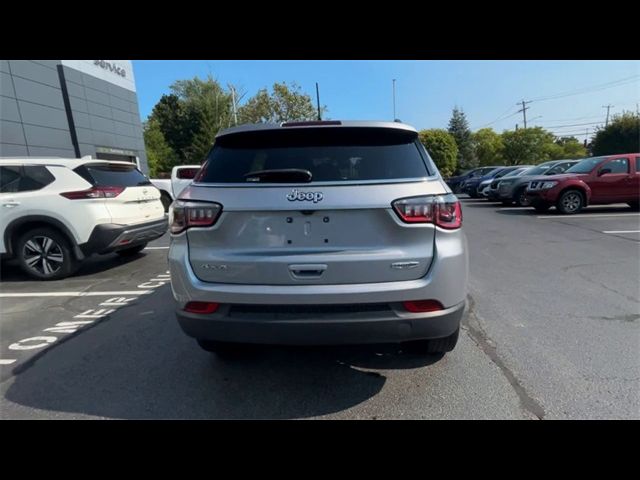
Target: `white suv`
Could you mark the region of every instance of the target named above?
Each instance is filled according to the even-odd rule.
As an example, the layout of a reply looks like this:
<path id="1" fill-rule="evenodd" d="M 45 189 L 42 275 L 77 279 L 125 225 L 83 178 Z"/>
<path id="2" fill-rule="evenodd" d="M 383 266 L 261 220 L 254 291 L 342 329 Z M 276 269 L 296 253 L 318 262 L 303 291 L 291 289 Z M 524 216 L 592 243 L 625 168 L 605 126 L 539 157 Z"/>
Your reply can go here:
<path id="1" fill-rule="evenodd" d="M 148 242 L 163 235 L 168 225 L 158 190 L 132 163 L 98 160 L 83 156 L 83 159 L 39 158 L 0 158 L 0 256 L 17 259 L 22 269 L 33 278 L 44 280 L 61 279 L 72 274 L 83 259 L 95 253 L 100 254 L 114 252 L 124 256 L 139 253 Z"/>

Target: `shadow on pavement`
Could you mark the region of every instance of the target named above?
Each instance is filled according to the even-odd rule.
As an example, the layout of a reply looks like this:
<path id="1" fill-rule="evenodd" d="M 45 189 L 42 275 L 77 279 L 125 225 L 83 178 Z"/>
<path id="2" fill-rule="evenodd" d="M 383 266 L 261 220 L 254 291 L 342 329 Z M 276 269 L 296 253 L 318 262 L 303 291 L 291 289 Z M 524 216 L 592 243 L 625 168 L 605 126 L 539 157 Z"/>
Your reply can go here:
<path id="1" fill-rule="evenodd" d="M 92 256 L 85 260 L 77 271 L 70 278 L 84 277 L 105 272 L 117 267 L 133 262 L 146 256 L 147 253 L 142 252 L 130 257 L 122 257 L 116 254 L 98 255 Z M 0 282 L 35 282 L 42 285 L 43 281 L 32 279 L 23 272 L 15 260 L 11 260 L 3 262 L 0 268 Z M 54 284 L 56 281 L 45 282 Z"/>
<path id="2" fill-rule="evenodd" d="M 401 353 L 395 346 L 366 347 L 296 348 L 263 347 L 232 360 L 225 360 L 201 350 L 193 339 L 186 337 L 179 328 L 173 314 L 170 290 L 166 285 L 139 304 L 117 310 L 111 317 L 63 342 L 58 342 L 17 375 L 5 395 L 9 401 L 26 408 L 45 410 L 33 414 L 50 416 L 52 411 L 112 418 L 139 419 L 280 419 L 315 417 L 342 411 L 364 402 L 379 393 L 386 381 L 385 373 L 364 371 L 359 369 L 395 369 L 418 368 L 433 364 L 443 357 Z M 12 406 L 4 412 L 9 418 L 30 416 L 30 411 Z"/>

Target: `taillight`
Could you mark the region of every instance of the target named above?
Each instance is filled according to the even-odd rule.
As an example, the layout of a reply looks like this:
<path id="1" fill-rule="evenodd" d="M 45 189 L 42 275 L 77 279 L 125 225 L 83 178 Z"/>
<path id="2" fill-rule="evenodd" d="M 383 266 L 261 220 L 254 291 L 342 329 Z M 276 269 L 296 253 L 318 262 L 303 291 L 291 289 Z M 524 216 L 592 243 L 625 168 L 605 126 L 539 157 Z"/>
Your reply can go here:
<path id="1" fill-rule="evenodd" d="M 170 232 L 174 234 L 180 233 L 185 230 L 192 227 L 209 227 L 214 225 L 218 218 L 222 210 L 222 205 L 211 202 L 203 202 L 183 201 L 177 200 L 170 205 L 169 214 L 169 218 Z"/>
<path id="2" fill-rule="evenodd" d="M 60 195 L 72 200 L 79 199 L 111 198 L 115 198 L 124 191 L 125 187 L 115 186 L 95 186 L 86 190 L 66 192 L 60 193 Z"/>
<path id="3" fill-rule="evenodd" d="M 184 308 L 184 311 L 191 313 L 204 314 L 209 314 L 214 313 L 218 310 L 219 304 L 215 302 L 191 301 L 193 302 L 188 302 Z"/>
<path id="4" fill-rule="evenodd" d="M 456 196 L 452 194 L 445 195 L 414 197 L 396 200 L 391 204 L 401 220 L 407 223 L 432 223 L 444 229 L 453 229 L 460 228 L 462 224 L 462 212 L 460 203 Z"/>
<path id="5" fill-rule="evenodd" d="M 443 305 L 439 301 L 435 300 L 420 300 L 416 301 L 407 301 L 403 302 L 403 305 L 406 310 L 412 313 L 422 313 L 438 311 L 444 309 Z"/>

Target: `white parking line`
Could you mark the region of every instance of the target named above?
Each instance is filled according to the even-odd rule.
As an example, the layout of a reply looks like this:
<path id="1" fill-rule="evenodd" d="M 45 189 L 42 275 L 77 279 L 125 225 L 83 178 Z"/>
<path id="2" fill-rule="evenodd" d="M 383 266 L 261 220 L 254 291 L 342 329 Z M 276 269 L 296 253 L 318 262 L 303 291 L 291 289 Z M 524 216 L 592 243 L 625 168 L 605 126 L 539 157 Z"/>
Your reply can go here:
<path id="1" fill-rule="evenodd" d="M 640 233 L 640 230 L 622 230 L 618 231 L 604 231 L 601 233 L 610 234 L 615 234 L 634 233 Z"/>
<path id="2" fill-rule="evenodd" d="M 148 294 L 153 292 L 150 290 L 136 290 L 134 291 L 110 291 L 88 292 L 44 292 L 22 293 L 0 293 L 0 298 L 17 298 L 40 297 L 62 297 L 69 296 L 73 297 L 96 296 L 134 295 Z"/>
<path id="3" fill-rule="evenodd" d="M 155 247 L 147 247 L 143 250 L 153 250 L 168 249 L 171 247 L 167 246 L 157 246 Z"/>
<path id="4" fill-rule="evenodd" d="M 556 215 L 540 216 L 536 217 L 542 219 L 567 218 L 587 218 L 608 217 L 612 217 L 635 216 L 640 216 L 640 213 L 615 213 L 613 214 L 586 214 L 564 215 Z"/>
<path id="5" fill-rule="evenodd" d="M 15 362 L 17 360 L 15 359 L 0 359 L 0 365 L 9 365 Z"/>

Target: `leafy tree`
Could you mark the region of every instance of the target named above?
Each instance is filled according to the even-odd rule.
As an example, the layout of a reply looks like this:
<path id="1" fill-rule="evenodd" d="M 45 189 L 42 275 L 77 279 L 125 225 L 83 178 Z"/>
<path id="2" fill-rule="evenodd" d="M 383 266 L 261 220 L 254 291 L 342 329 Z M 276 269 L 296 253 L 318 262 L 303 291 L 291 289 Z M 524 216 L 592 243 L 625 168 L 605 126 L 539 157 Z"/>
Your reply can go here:
<path id="1" fill-rule="evenodd" d="M 170 171 L 173 166 L 177 163 L 178 158 L 172 148 L 168 145 L 160 128 L 159 122 L 155 119 L 151 119 L 145 123 L 143 133 L 149 169 L 150 176 L 154 177 L 161 173 Z"/>
<path id="2" fill-rule="evenodd" d="M 451 176 L 456 169 L 458 150 L 454 137 L 444 129 L 428 129 L 419 132 L 419 139 L 425 147 L 438 168 L 441 174 L 445 178 Z"/>
<path id="3" fill-rule="evenodd" d="M 448 131 L 454 138 L 458 148 L 457 161 L 458 168 L 464 170 L 478 166 L 478 161 L 475 155 L 471 132 L 465 115 L 461 108 L 455 107 L 448 125 Z"/>
<path id="4" fill-rule="evenodd" d="M 180 162 L 184 163 L 188 163 L 188 150 L 191 144 L 192 137 L 197 129 L 197 119 L 193 116 L 193 112 L 188 110 L 183 100 L 173 93 L 169 95 L 163 95 L 159 101 L 154 107 L 150 116 L 149 120 L 157 121 L 158 126 L 164 137 L 168 145 L 176 154 Z"/>
<path id="5" fill-rule="evenodd" d="M 504 151 L 505 163 L 508 165 L 537 164 L 552 158 L 551 155 L 558 155 L 562 148 L 554 144 L 554 135 L 540 127 L 532 127 L 534 128 L 521 129 L 514 131 L 503 131 L 502 138 L 504 145 Z"/>
<path id="6" fill-rule="evenodd" d="M 504 144 L 501 136 L 492 129 L 490 128 L 485 128 L 479 130 L 472 134 L 472 140 L 479 166 L 498 165 L 504 165 Z"/>
<path id="7" fill-rule="evenodd" d="M 572 136 L 567 137 L 561 137 L 555 140 L 555 144 L 562 147 L 562 154 L 558 157 L 550 157 L 553 159 L 574 159 L 583 158 L 587 156 L 587 151 L 584 145 L 576 138 Z"/>
<path id="8" fill-rule="evenodd" d="M 238 114 L 240 123 L 279 123 L 289 121 L 317 120 L 317 110 L 310 96 L 302 92 L 300 87 L 294 82 L 289 86 L 284 82 L 274 84 L 270 93 L 265 89 L 260 90 L 239 109 Z M 321 112 L 326 111 L 326 107 L 321 107 Z"/>
<path id="9" fill-rule="evenodd" d="M 623 114 L 614 116 L 608 126 L 597 129 L 596 134 L 591 146 L 592 154 L 596 156 L 624 153 L 632 153 L 640 151 L 640 115 L 632 112 L 624 112 Z"/>

